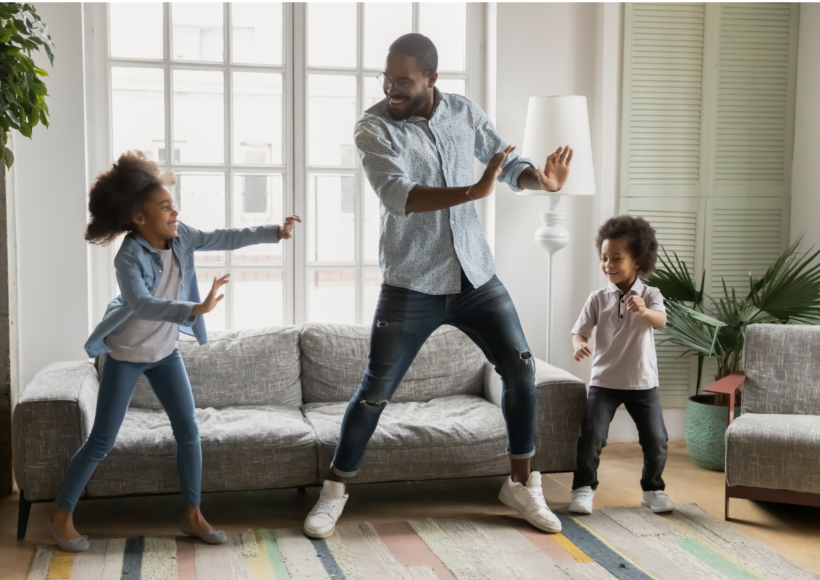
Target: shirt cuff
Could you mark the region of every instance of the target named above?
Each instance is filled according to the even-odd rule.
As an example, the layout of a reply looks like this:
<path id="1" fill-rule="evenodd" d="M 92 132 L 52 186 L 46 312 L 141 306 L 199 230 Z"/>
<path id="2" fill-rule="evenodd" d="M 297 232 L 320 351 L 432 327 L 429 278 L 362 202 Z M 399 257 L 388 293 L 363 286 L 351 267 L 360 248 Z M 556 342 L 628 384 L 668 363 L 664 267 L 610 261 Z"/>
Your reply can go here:
<path id="1" fill-rule="evenodd" d="M 169 322 L 173 322 L 180 325 L 187 326 L 191 326 L 195 320 L 196 317 L 191 315 L 191 312 L 196 303 L 184 301 L 178 301 L 176 304 L 177 313 L 173 320 L 169 320 Z"/>
<path id="2" fill-rule="evenodd" d="M 520 157 L 510 162 L 512 167 L 509 171 L 509 177 L 507 182 L 510 188 L 515 192 L 523 191 L 523 188 L 518 187 L 518 180 L 521 174 L 529 167 L 538 168 L 538 165 L 528 158 L 522 158 Z"/>
<path id="3" fill-rule="evenodd" d="M 262 232 L 263 239 L 260 243 L 279 243 L 280 241 L 278 233 L 281 226 L 279 225 L 265 225 L 263 226 L 256 226 L 263 231 Z"/>
<path id="4" fill-rule="evenodd" d="M 401 177 L 390 181 L 382 187 L 379 196 L 387 211 L 393 215 L 400 217 L 406 217 L 406 205 L 409 193 L 417 184 L 407 178 Z"/>

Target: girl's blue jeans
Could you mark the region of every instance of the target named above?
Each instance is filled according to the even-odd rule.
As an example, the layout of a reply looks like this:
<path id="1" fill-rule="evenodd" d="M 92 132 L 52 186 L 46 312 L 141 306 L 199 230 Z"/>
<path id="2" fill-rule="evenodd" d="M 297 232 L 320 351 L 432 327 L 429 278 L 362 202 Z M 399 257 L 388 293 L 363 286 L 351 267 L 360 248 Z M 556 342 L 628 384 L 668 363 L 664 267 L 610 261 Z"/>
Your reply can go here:
<path id="1" fill-rule="evenodd" d="M 169 417 L 177 446 L 177 468 L 180 480 L 182 498 L 186 506 L 200 506 L 202 459 L 199 432 L 195 417 L 195 405 L 187 373 L 178 348 L 172 354 L 155 363 L 136 363 L 119 361 L 106 354 L 101 376 L 94 424 L 88 438 L 71 460 L 63 485 L 55 501 L 58 507 L 73 512 L 82 492 L 97 466 L 107 455 L 112 448 L 122 424 L 139 376 L 144 373 L 156 395 Z"/>

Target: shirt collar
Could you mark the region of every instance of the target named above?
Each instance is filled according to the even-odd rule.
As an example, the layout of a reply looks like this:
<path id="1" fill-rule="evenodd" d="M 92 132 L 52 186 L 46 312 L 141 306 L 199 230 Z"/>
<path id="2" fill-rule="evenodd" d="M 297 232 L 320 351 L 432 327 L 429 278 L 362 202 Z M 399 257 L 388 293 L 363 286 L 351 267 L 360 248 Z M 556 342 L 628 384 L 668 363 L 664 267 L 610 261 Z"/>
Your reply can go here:
<path id="1" fill-rule="evenodd" d="M 637 294 L 641 294 L 645 286 L 638 276 L 630 289 L 626 294 L 634 293 Z M 622 293 L 615 283 L 610 282 L 605 289 L 609 292 Z"/>
<path id="2" fill-rule="evenodd" d="M 421 116 L 415 115 L 403 120 L 403 122 L 431 121 L 436 117 L 439 112 L 440 107 L 439 106 L 443 99 L 443 94 L 434 85 L 434 99 L 433 112 L 430 119 L 425 118 Z"/>
<path id="3" fill-rule="evenodd" d="M 142 246 L 155 254 L 159 255 L 159 250 L 150 245 L 142 236 L 135 232 L 132 232 L 127 235 L 130 237 Z M 173 248 L 175 238 L 169 239 L 169 249 Z"/>

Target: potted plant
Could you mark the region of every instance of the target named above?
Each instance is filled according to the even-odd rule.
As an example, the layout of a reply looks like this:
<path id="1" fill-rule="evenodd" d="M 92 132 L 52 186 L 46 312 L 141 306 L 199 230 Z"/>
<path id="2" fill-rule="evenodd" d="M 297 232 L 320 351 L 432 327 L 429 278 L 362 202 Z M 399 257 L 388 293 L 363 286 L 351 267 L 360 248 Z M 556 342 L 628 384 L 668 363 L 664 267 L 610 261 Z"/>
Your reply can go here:
<path id="1" fill-rule="evenodd" d="M 48 128 L 48 107 L 46 103 L 47 87 L 39 77 L 49 76 L 46 71 L 37 67 L 31 57 L 31 52 L 43 48 L 53 66 L 53 43 L 48 29 L 39 17 L 33 4 L 4 3 L 0 4 L 0 161 L 9 169 L 14 161 L 12 152 L 8 147 L 10 129 L 17 129 L 23 136 L 31 138 L 32 128 L 41 122 Z"/>
<path id="2" fill-rule="evenodd" d="M 701 393 L 700 385 L 705 357 L 715 357 L 717 364 L 716 380 L 742 371 L 742 354 L 748 325 L 758 323 L 793 324 L 817 324 L 820 320 L 820 263 L 815 261 L 820 251 L 798 252 L 799 238 L 768 269 L 760 280 L 750 276 L 748 294 L 740 297 L 723 282 L 723 296 L 715 299 L 703 293 L 704 274 L 697 289 L 687 265 L 674 254 L 674 260 L 664 251 L 659 259 L 661 266 L 646 283 L 659 289 L 663 295 L 667 309 L 668 321 L 663 333 L 667 340 L 687 348 L 683 356 L 696 354 L 698 358 L 696 394 L 688 399 L 686 418 L 686 443 L 689 454 L 699 467 L 716 471 L 724 471 L 725 433 L 727 426 L 728 402 L 723 395 Z"/>

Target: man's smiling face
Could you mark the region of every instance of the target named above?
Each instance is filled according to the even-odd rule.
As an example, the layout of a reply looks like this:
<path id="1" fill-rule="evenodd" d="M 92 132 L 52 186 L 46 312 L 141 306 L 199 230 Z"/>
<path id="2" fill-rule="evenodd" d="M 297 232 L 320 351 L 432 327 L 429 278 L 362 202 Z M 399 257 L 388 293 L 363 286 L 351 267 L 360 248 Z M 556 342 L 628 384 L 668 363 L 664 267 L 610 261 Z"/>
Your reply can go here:
<path id="1" fill-rule="evenodd" d="M 391 117 L 397 120 L 404 120 L 416 114 L 432 102 L 433 96 L 433 88 L 438 75 L 434 72 L 424 75 L 425 71 L 419 70 L 416 57 L 390 52 L 387 57 L 384 74 L 392 83 L 388 91 L 388 81 L 383 86 L 384 92 L 389 102 L 389 110 Z"/>

